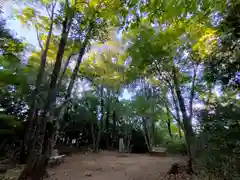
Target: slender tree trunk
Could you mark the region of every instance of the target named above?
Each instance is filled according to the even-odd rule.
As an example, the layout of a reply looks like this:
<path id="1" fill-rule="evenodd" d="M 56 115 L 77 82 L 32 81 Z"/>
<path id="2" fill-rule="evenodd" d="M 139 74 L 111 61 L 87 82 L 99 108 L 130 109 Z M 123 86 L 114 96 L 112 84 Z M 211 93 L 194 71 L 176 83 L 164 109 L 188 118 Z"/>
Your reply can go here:
<path id="1" fill-rule="evenodd" d="M 212 87 L 214 87 L 214 85 L 208 85 L 208 93 L 207 98 L 205 102 L 206 109 L 208 109 L 210 101 L 212 94 Z"/>
<path id="2" fill-rule="evenodd" d="M 100 97 L 101 95 L 100 100 L 100 113 L 101 111 L 100 125 L 99 130 L 97 136 L 97 145 L 96 145 L 97 147 L 96 148 L 98 152 L 100 142 L 101 136 L 103 129 L 103 125 L 104 111 L 104 106 L 103 91 L 103 86 L 100 86 Z"/>
<path id="3" fill-rule="evenodd" d="M 89 29 L 84 41 L 81 48 L 80 47 L 79 56 L 78 54 L 77 62 L 74 69 L 68 86 L 67 91 L 65 98 L 65 100 L 69 98 L 70 98 L 74 84 L 77 77 L 81 62 L 82 62 L 82 59 L 85 53 L 88 43 L 88 41 L 89 41 L 92 29 L 92 22 L 89 26 Z"/>
<path id="4" fill-rule="evenodd" d="M 115 105 L 113 109 L 112 118 L 113 122 L 112 135 L 112 148 L 114 148 L 114 144 L 116 143 L 114 143 L 117 136 L 117 124 L 119 117 L 118 112 L 117 114 L 117 110 L 116 106 L 117 107 L 119 103 L 118 95 L 118 91 L 117 90 L 114 97 L 115 99 Z"/>
<path id="5" fill-rule="evenodd" d="M 194 135 L 192 127 L 190 118 L 187 115 L 184 99 L 181 92 L 179 83 L 176 72 L 176 68 L 174 66 L 173 71 L 173 79 L 176 92 L 179 103 L 180 109 L 182 113 L 185 136 L 187 146 L 188 156 L 188 168 L 189 172 L 193 172 L 193 168 L 192 166 L 193 162 L 192 151 L 192 146 Z"/>
<path id="6" fill-rule="evenodd" d="M 70 62 L 72 57 L 74 57 L 72 56 L 76 54 L 72 54 L 70 55 L 69 56 L 67 59 L 65 64 L 64 65 L 60 78 L 59 78 L 57 87 L 60 88 L 60 87 L 62 83 L 62 81 L 66 72 L 68 66 Z"/>
<path id="7" fill-rule="evenodd" d="M 116 127 L 117 117 L 116 108 L 114 108 L 112 116 L 113 116 L 113 127 L 112 129 L 113 131 L 114 136 L 116 131 Z"/>
<path id="8" fill-rule="evenodd" d="M 184 129 L 184 126 L 182 124 L 180 114 L 179 106 L 175 97 L 175 94 L 174 89 L 171 83 L 167 80 L 166 81 L 167 83 L 170 88 L 172 94 L 172 98 L 175 108 L 177 117 L 175 118 L 178 124 L 179 132 L 179 137 L 182 138 L 181 129 L 185 130 Z M 160 76 L 162 75 L 161 71 L 156 63 L 155 62 L 155 66 Z"/>
<path id="9" fill-rule="evenodd" d="M 152 139 L 151 137 L 152 141 L 152 144 L 155 144 L 155 138 L 154 133 L 155 135 L 155 123 L 156 122 L 152 121 Z"/>
<path id="10" fill-rule="evenodd" d="M 192 82 L 190 95 L 189 106 L 189 110 L 190 112 L 189 117 L 190 121 L 192 120 L 193 112 L 193 102 L 195 94 L 195 89 L 196 79 L 197 73 L 198 63 L 196 67 L 194 65 L 193 69 L 194 69 Z"/>
<path id="11" fill-rule="evenodd" d="M 178 126 L 178 131 L 180 139 L 182 139 L 182 134 L 181 129 L 184 130 L 184 128 L 181 121 L 179 106 L 175 97 L 175 93 L 173 88 L 171 86 L 170 88 L 172 95 L 172 99 L 175 107 L 176 113 L 177 117 L 176 115 L 176 119 Z"/>
<path id="12" fill-rule="evenodd" d="M 94 126 L 92 122 L 91 127 L 92 140 L 93 144 L 93 151 L 97 150 L 96 149 L 96 140 Z"/>
<path id="13" fill-rule="evenodd" d="M 98 124 L 96 124 L 97 126 L 95 129 L 93 122 L 91 125 L 91 132 L 93 144 L 93 150 L 94 152 L 98 152 L 99 150 L 100 137 L 101 133 L 100 135 L 100 129 Z"/>
<path id="14" fill-rule="evenodd" d="M 28 120 L 27 118 L 28 123 L 28 127 L 26 132 L 24 140 L 23 139 L 24 145 L 23 143 L 24 148 L 27 153 L 26 157 L 30 156 L 28 152 L 31 152 L 32 148 L 34 142 L 32 138 L 34 137 L 36 126 L 36 122 L 32 119 L 34 119 L 34 116 L 38 116 L 36 109 L 37 109 L 37 105 L 39 102 L 37 97 L 40 91 L 40 87 L 42 83 L 43 75 L 44 75 L 47 57 L 47 55 L 49 48 L 51 38 L 52 34 L 53 26 L 54 11 L 55 7 L 56 4 L 54 4 L 52 8 L 51 17 L 51 23 L 49 29 L 49 31 L 47 37 L 45 48 L 42 53 L 41 56 L 41 62 L 38 73 L 36 81 L 35 89 L 33 94 L 32 101 L 28 115 Z"/>
<path id="15" fill-rule="evenodd" d="M 45 116 L 46 118 L 46 112 L 44 112 L 40 120 L 38 121 L 37 126 L 38 126 L 37 130 L 36 137 L 32 151 L 29 157 L 26 165 L 19 178 L 19 180 L 42 180 L 44 175 L 44 169 L 46 166 L 45 162 L 46 164 L 47 158 L 50 156 L 48 155 L 49 151 L 48 149 L 50 143 L 48 143 L 49 139 L 47 137 L 47 141 L 44 137 L 45 137 L 46 125 Z"/>
<path id="16" fill-rule="evenodd" d="M 102 97 L 101 99 L 101 103 L 100 104 L 101 108 L 100 112 L 101 110 L 101 114 L 100 125 L 100 129 L 103 130 L 103 125 L 104 111 L 104 101 Z"/>
<path id="17" fill-rule="evenodd" d="M 112 134 L 112 136 L 111 147 L 114 148 L 114 143 L 115 145 L 114 140 L 116 137 L 116 120 L 117 122 L 116 118 L 117 118 L 115 107 L 112 114 L 113 123 Z"/>
<path id="18" fill-rule="evenodd" d="M 99 151 L 99 147 L 101 136 L 101 130 L 99 129 L 97 133 L 96 144 L 96 150 L 94 151 L 98 152 Z"/>
<path id="19" fill-rule="evenodd" d="M 173 139 L 173 137 L 171 129 L 171 122 L 169 121 L 167 121 L 167 125 L 170 138 Z"/>
<path id="20" fill-rule="evenodd" d="M 167 125 L 170 138 L 173 139 L 173 137 L 171 127 L 171 119 L 168 109 L 167 111 Z"/>
<path id="21" fill-rule="evenodd" d="M 54 87 L 55 95 L 53 100 L 52 101 L 53 106 L 52 111 L 50 111 L 52 118 L 55 118 L 55 132 L 53 132 L 52 139 L 53 139 L 52 144 L 52 148 L 54 148 L 57 142 L 59 135 L 59 131 L 60 127 L 59 122 L 59 117 L 61 113 L 63 107 L 68 101 L 63 103 L 59 108 L 56 108 L 56 99 L 59 92 L 59 89 L 61 85 L 62 81 L 68 66 L 70 62 L 71 58 L 74 54 L 71 54 L 68 58 L 63 68 L 63 71 L 58 81 L 58 77 L 61 70 L 62 62 L 64 54 L 68 36 L 72 25 L 74 14 L 75 13 L 68 14 L 69 6 L 68 0 L 66 0 L 65 3 L 65 17 L 62 23 L 62 28 L 61 37 L 56 58 L 56 66 L 55 73 L 53 70 L 53 74 L 57 75 L 56 79 L 53 79 L 57 81 Z M 58 65 L 57 63 L 58 61 Z"/>
<path id="22" fill-rule="evenodd" d="M 67 14 L 63 23 L 62 35 L 60 40 L 58 52 L 56 57 L 56 61 L 53 69 L 51 77 L 51 81 L 49 87 L 48 95 L 46 103 L 44 107 L 42 116 L 41 117 L 40 121 L 38 121 L 36 139 L 33 149 L 25 168 L 24 169 L 22 174 L 19 179 L 33 179 L 35 180 L 42 179 L 46 170 L 47 165 L 50 154 L 52 148 L 52 144 L 50 142 L 52 138 L 53 134 L 53 128 L 47 138 L 48 139 L 44 138 L 46 131 L 47 119 L 47 115 L 51 108 L 52 104 L 55 104 L 56 98 L 56 89 L 57 81 L 61 67 L 62 59 L 67 38 L 68 34 L 67 33 L 67 23 L 68 21 L 67 16 Z"/>
<path id="23" fill-rule="evenodd" d="M 68 29 L 69 29 L 68 26 L 71 26 L 72 19 L 69 20 L 67 13 L 65 16 L 64 22 L 63 20 L 62 27 L 61 38 L 59 43 L 58 50 L 55 63 L 54 68 L 52 72 L 50 85 L 49 94 L 49 105 L 50 105 L 49 109 L 46 109 L 46 111 L 52 110 L 49 112 L 51 113 L 54 115 L 56 114 L 52 113 L 55 111 L 56 107 L 56 97 L 58 92 L 58 88 L 59 88 L 57 83 L 58 81 L 59 74 L 61 70 L 62 65 L 62 61 L 67 40 L 69 32 Z M 52 136 L 54 140 L 52 143 L 53 148 L 56 144 L 56 141 L 58 137 L 57 135 L 58 133 L 59 127 L 58 118 L 60 117 L 55 117 L 55 121 L 56 121 L 55 125 L 55 129 L 56 131 Z M 71 16 L 70 18 L 72 18 Z M 53 108 L 52 106 L 53 104 Z M 52 118 L 54 118 L 53 116 Z"/>
<path id="24" fill-rule="evenodd" d="M 35 89 L 33 93 L 32 100 L 29 111 L 27 121 L 29 122 L 27 131 L 26 133 L 24 142 L 28 143 L 26 144 L 31 144 L 33 140 L 29 139 L 29 138 L 33 137 L 35 132 L 34 131 L 36 125 L 33 119 L 36 114 L 36 111 L 37 105 L 39 102 L 37 97 L 40 91 L 40 87 L 42 83 L 43 75 L 44 75 L 47 57 L 47 55 L 49 48 L 51 37 L 52 36 L 53 24 L 54 13 L 55 5 L 57 4 L 53 5 L 51 15 L 51 23 L 49 29 L 49 31 L 47 37 L 45 48 L 42 53 L 41 56 L 41 62 L 38 73 L 35 85 Z M 29 152 L 31 151 L 31 147 L 26 147 L 26 151 Z"/>
<path id="25" fill-rule="evenodd" d="M 105 125 L 107 134 L 106 141 L 106 148 L 109 149 L 109 120 L 110 116 L 109 118 L 110 114 L 110 107 L 108 103 L 107 107 L 106 116 L 106 122 L 105 120 L 106 124 Z"/>
<path id="26" fill-rule="evenodd" d="M 181 128 L 178 124 L 178 130 L 179 138 L 182 139 L 182 135 Z"/>
<path id="27" fill-rule="evenodd" d="M 127 150 L 129 154 L 131 152 L 131 148 L 130 148 L 132 136 L 130 135 L 128 135 L 127 146 Z"/>
<path id="28" fill-rule="evenodd" d="M 143 132 L 145 140 L 146 143 L 149 151 L 151 151 L 151 146 L 149 137 L 148 132 L 147 124 L 146 123 L 146 119 L 142 118 L 143 126 Z"/>
<path id="29" fill-rule="evenodd" d="M 32 150 L 35 140 L 34 138 L 35 138 L 37 126 L 37 123 L 39 119 L 39 109 L 36 109 L 35 114 L 32 121 L 33 121 L 31 125 L 28 124 L 28 125 L 27 129 L 28 128 L 30 127 L 28 126 L 32 126 L 32 127 L 31 131 L 29 135 L 31 137 L 27 137 L 27 143 L 25 138 L 24 140 L 24 143 L 22 145 L 25 147 L 21 149 L 23 150 L 21 151 L 24 151 L 25 155 L 24 163 L 26 163 L 27 159 L 29 156 Z M 27 130 L 25 133 L 28 133 L 28 129 Z M 31 122 L 27 122 L 29 123 Z"/>
<path id="30" fill-rule="evenodd" d="M 109 113 L 110 109 L 109 107 L 108 107 L 106 115 L 106 128 L 107 132 L 109 129 L 109 121 L 110 111 Z"/>
<path id="31" fill-rule="evenodd" d="M 176 99 L 175 94 L 173 87 L 170 87 L 170 88 L 172 95 L 172 99 L 175 107 L 176 113 L 176 120 L 178 124 L 179 127 L 183 129 L 184 129 L 184 128 L 181 121 L 180 111 L 178 103 Z"/>

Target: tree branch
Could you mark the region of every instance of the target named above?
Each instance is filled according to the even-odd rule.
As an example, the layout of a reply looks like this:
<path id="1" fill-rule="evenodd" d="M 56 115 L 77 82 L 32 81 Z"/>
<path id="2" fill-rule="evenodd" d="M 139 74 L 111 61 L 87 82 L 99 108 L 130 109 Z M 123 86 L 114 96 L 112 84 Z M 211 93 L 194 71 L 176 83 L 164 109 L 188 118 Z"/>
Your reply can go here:
<path id="1" fill-rule="evenodd" d="M 50 19 L 51 17 L 51 15 L 49 10 L 47 6 L 45 6 L 45 8 L 49 17 Z"/>
<path id="2" fill-rule="evenodd" d="M 190 105 L 189 109 L 190 113 L 189 114 L 189 119 L 192 120 L 193 112 L 193 102 L 195 94 L 195 85 L 197 72 L 198 66 L 198 65 L 197 63 L 197 67 L 194 67 L 194 71 L 193 74 L 194 72 L 193 76 L 191 89 L 190 96 L 189 107 Z"/>
<path id="3" fill-rule="evenodd" d="M 42 51 L 43 51 L 43 45 L 41 44 L 41 40 L 39 34 L 38 28 L 36 24 L 35 27 L 35 28 L 37 36 L 38 43 Z"/>
<path id="4" fill-rule="evenodd" d="M 59 79 L 57 87 L 59 88 L 60 87 L 64 76 L 68 66 L 70 62 L 72 57 L 75 55 L 77 55 L 77 53 L 74 53 L 70 54 L 63 68 L 62 74 L 61 75 Z"/>
<path id="5" fill-rule="evenodd" d="M 172 98 L 176 111 L 176 117 L 177 115 L 176 120 L 177 121 L 179 126 L 183 129 L 183 128 L 180 115 L 180 109 L 175 96 L 174 88 L 172 86 L 170 89 L 172 94 Z"/>
<path id="6" fill-rule="evenodd" d="M 154 64 L 158 73 L 167 84 L 170 88 L 174 88 L 173 87 L 171 84 L 170 80 L 169 80 L 163 76 L 163 75 L 160 70 L 160 69 L 157 65 L 155 61 L 154 60 Z"/>
<path id="7" fill-rule="evenodd" d="M 166 77 L 165 79 L 161 72 L 159 67 L 157 65 L 155 61 L 154 64 L 158 73 L 163 79 L 169 87 L 172 93 L 173 101 L 175 107 L 176 113 L 177 116 L 174 115 L 170 109 L 169 110 L 170 113 L 175 120 L 176 118 L 176 120 L 181 128 L 183 129 L 183 128 L 179 112 L 179 107 L 177 102 L 175 98 L 174 88 L 171 83 L 170 80 L 169 81 Z M 165 106 L 169 108 L 169 107 L 165 105 L 167 105 L 165 101 L 165 104 L 164 102 Z"/>
<path id="8" fill-rule="evenodd" d="M 166 102 L 163 98 L 159 97 L 159 99 L 161 102 L 166 108 L 170 113 L 171 114 L 173 118 L 177 120 L 178 119 L 173 113 L 170 109 L 169 104 L 168 106 L 168 102 Z"/>
<path id="9" fill-rule="evenodd" d="M 51 20 L 53 20 L 54 15 L 52 14 L 54 14 L 54 10 L 57 3 L 57 1 L 55 0 L 53 0 L 51 6 L 52 6 L 51 13 L 50 12 L 47 6 L 45 6 L 45 8 L 47 12 L 50 19 Z"/>
<path id="10" fill-rule="evenodd" d="M 174 119 L 177 119 L 175 120 L 180 122 L 180 119 L 177 118 L 170 109 L 168 105 L 166 103 L 165 106 L 167 110 L 171 115 Z"/>

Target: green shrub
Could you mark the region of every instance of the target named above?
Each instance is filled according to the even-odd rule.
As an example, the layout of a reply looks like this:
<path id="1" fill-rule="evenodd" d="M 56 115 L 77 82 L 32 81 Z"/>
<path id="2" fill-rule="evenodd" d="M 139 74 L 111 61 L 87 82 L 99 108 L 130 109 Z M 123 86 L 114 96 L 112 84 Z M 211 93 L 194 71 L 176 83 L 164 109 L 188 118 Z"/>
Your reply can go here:
<path id="1" fill-rule="evenodd" d="M 200 149 L 198 153 L 196 158 L 199 171 L 206 175 L 211 176 L 217 177 L 218 180 L 236 180 L 240 179 L 240 150 L 239 135 L 240 129 L 239 122 L 230 120 L 220 119 L 222 120 L 212 120 L 211 123 L 206 123 L 204 127 L 197 140 L 200 144 L 198 148 Z"/>
<path id="2" fill-rule="evenodd" d="M 168 148 L 167 149 L 167 152 L 173 154 L 186 154 L 187 150 L 184 140 L 176 139 L 178 140 L 170 140 L 165 142 L 164 147 Z"/>

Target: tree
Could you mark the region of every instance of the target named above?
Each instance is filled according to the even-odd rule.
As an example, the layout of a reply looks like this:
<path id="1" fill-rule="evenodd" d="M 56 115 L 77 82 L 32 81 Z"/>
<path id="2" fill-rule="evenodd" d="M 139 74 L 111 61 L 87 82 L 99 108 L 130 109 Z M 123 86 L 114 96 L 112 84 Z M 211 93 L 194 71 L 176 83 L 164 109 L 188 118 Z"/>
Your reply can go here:
<path id="1" fill-rule="evenodd" d="M 57 81 L 61 66 L 62 59 L 67 41 L 68 34 L 70 31 L 73 15 L 74 10 L 69 8 L 68 1 L 65 1 L 64 5 L 64 16 L 62 24 L 62 31 L 58 51 L 50 80 L 49 88 L 47 97 L 46 102 L 43 106 L 43 112 L 40 117 L 40 121 L 38 121 L 36 132 L 33 141 L 33 150 L 29 158 L 26 166 L 19 179 L 24 179 L 28 178 L 37 179 L 35 178 L 41 179 L 45 171 L 48 160 L 51 147 L 50 140 L 53 133 L 53 127 L 50 127 L 50 129 L 46 129 L 47 125 L 47 115 L 50 111 L 52 104 L 55 104 L 57 92 Z M 75 82 L 82 58 L 85 52 L 90 40 L 96 38 L 101 31 L 98 30 L 99 22 L 101 26 L 105 24 L 104 16 L 105 10 L 111 10 L 107 13 L 112 12 L 112 9 L 106 9 L 105 3 L 110 4 L 104 1 L 105 2 L 92 2 L 89 4 L 84 5 L 84 9 L 77 9 L 78 14 L 76 17 L 79 24 L 74 25 L 80 26 L 80 31 L 82 30 L 81 25 L 85 25 L 82 33 L 86 32 L 86 35 L 82 43 L 78 56 L 76 65 L 74 69 L 66 92 L 65 100 L 66 102 L 70 98 L 74 83 Z M 53 29 L 54 17 L 54 9 L 57 2 L 55 1 L 52 5 L 52 10 L 50 16 L 51 23 L 50 24 L 50 29 L 47 37 L 46 46 L 43 52 L 41 64 L 38 77 L 36 82 L 37 86 L 35 93 L 36 95 L 39 94 L 39 88 L 45 67 L 47 54 L 49 47 L 51 35 Z M 75 3 L 72 6 L 77 8 L 79 4 Z M 61 108 L 56 115 L 57 119 L 61 111 Z M 35 110 L 35 106 L 33 105 L 30 112 Z M 102 14 L 97 11 L 102 8 Z M 83 12 L 84 14 L 83 22 L 81 17 Z M 33 11 L 31 10 L 31 15 L 34 15 Z M 30 124 L 31 130 L 34 127 Z M 112 4 L 114 9 L 116 4 Z M 100 29 L 104 33 L 104 29 Z M 29 122 L 33 122 L 30 119 Z M 87 19 L 90 17 L 90 20 Z"/>
<path id="2" fill-rule="evenodd" d="M 171 92 L 171 96 L 174 98 L 175 110 L 178 114 L 176 120 L 179 120 L 180 114 L 181 112 L 181 122 L 185 135 L 186 141 L 188 146 L 189 164 L 189 170 L 192 171 L 192 148 L 194 133 L 192 126 L 193 108 L 193 103 L 196 98 L 196 91 L 197 83 L 196 76 L 198 72 L 197 68 L 203 61 L 205 57 L 213 52 L 216 44 L 216 31 L 212 28 L 206 27 L 206 22 L 209 22 L 208 16 L 211 12 L 224 6 L 225 6 L 224 2 L 219 6 L 215 8 L 212 8 L 212 2 L 209 3 L 209 7 L 206 8 L 205 3 L 199 10 L 194 2 L 187 5 L 182 2 L 177 5 L 173 1 L 168 4 L 160 3 L 162 5 L 155 7 L 157 4 L 139 2 L 142 7 L 142 12 L 138 13 L 132 8 L 132 13 L 137 17 L 130 23 L 131 30 L 126 33 L 126 41 L 131 41 L 131 45 L 128 45 L 128 55 L 132 60 L 131 64 L 132 68 L 138 68 L 141 76 L 154 76 L 159 80 L 163 82 Z M 193 75 L 186 71 L 185 68 L 190 66 L 193 65 Z M 187 92 L 190 94 L 188 99 L 189 103 L 186 103 L 187 99 L 183 96 Z M 143 17 L 143 12 L 148 12 L 152 16 Z M 194 12 L 195 16 L 188 16 L 188 10 Z M 178 7 L 177 11 L 171 11 L 173 5 Z M 155 22 L 155 27 L 151 26 L 151 22 Z M 191 84 L 190 90 L 186 89 L 189 84 Z M 210 43 L 207 43 L 211 37 Z M 185 57 L 183 53 L 187 53 Z M 160 9 L 162 11 L 156 11 Z"/>

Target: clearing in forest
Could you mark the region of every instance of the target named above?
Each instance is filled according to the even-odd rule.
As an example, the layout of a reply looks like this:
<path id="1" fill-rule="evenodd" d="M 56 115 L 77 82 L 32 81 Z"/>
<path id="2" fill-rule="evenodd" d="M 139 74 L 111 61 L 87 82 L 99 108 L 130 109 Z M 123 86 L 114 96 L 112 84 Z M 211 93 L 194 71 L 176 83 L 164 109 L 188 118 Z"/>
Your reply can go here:
<path id="1" fill-rule="evenodd" d="M 156 157 L 145 154 L 122 154 L 115 152 L 110 152 L 104 151 L 97 154 L 90 154 L 86 155 L 82 154 L 76 154 L 65 158 L 65 162 L 59 166 L 55 168 L 49 169 L 50 179 L 61 180 L 124 180 L 153 180 L 161 178 L 170 168 L 172 164 L 178 162 L 182 161 L 182 157 Z"/>

